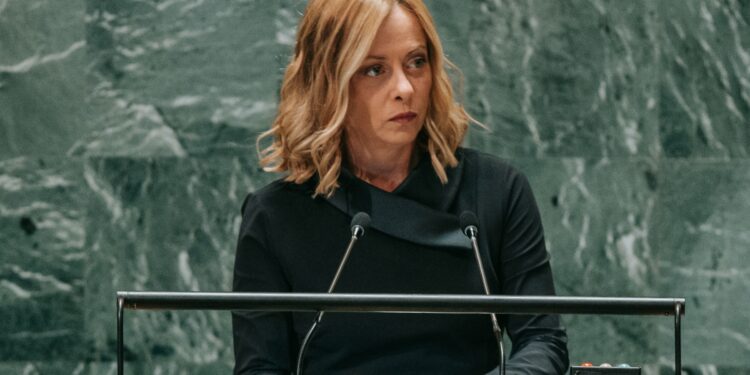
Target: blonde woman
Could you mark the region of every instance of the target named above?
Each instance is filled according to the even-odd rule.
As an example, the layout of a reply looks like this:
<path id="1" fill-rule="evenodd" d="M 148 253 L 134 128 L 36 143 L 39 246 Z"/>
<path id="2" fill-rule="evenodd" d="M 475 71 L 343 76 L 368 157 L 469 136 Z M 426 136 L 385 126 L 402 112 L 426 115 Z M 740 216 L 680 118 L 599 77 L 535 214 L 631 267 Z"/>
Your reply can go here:
<path id="1" fill-rule="evenodd" d="M 480 272 L 467 238 L 462 234 L 458 216 L 465 211 L 476 213 L 480 231 L 479 242 L 490 291 L 495 294 L 526 295 L 555 294 L 537 206 L 525 177 L 503 162 L 491 156 L 459 147 L 471 119 L 454 99 L 441 44 L 431 17 L 422 0 L 310 0 L 300 23 L 294 53 L 283 81 L 277 118 L 258 143 L 271 142 L 262 152 L 262 165 L 269 171 L 285 173 L 285 177 L 251 194 L 245 200 L 234 269 L 234 290 L 260 292 L 327 292 L 351 236 L 349 224 L 356 212 L 367 212 L 372 220 L 366 236 L 357 243 L 334 289 L 342 293 L 484 294 Z M 236 374 L 404 374 L 427 373 L 452 374 L 485 374 L 498 366 L 500 357 L 488 315 L 388 314 L 337 313 L 326 315 L 309 341 L 304 339 L 316 317 L 311 313 L 235 312 L 233 316 Z M 499 319 L 514 344 L 506 366 L 508 373 L 555 374 L 567 371 L 567 339 L 556 315 L 515 316 Z M 303 340 L 306 352 L 302 363 L 298 359 Z"/>

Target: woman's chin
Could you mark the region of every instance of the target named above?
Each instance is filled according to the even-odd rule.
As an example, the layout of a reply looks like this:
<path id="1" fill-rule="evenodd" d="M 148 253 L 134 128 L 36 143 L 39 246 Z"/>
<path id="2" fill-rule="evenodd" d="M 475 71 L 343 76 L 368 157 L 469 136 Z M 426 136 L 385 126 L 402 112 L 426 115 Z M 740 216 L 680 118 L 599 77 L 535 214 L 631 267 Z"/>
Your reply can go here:
<path id="1" fill-rule="evenodd" d="M 389 131 L 381 133 L 378 138 L 380 142 L 386 144 L 396 146 L 403 146 L 413 144 L 416 140 L 418 136 L 420 129 L 415 127 L 404 127 L 396 129 L 389 129 Z"/>
<path id="2" fill-rule="evenodd" d="M 380 143 L 385 147 L 403 147 L 412 145 L 416 142 L 417 134 L 413 134 L 395 134 L 391 136 L 382 138 Z"/>

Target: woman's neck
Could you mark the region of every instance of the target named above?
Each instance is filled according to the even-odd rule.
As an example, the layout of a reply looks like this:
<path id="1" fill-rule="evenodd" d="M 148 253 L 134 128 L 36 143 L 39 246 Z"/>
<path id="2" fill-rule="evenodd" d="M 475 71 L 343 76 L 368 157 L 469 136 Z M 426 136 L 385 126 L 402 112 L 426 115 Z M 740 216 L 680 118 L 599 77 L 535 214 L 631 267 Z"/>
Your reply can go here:
<path id="1" fill-rule="evenodd" d="M 390 192 L 396 189 L 407 177 L 414 162 L 414 144 L 406 145 L 402 147 L 382 148 L 369 147 L 347 140 L 346 145 L 348 162 L 351 170 L 354 175 L 364 181 L 382 190 Z"/>

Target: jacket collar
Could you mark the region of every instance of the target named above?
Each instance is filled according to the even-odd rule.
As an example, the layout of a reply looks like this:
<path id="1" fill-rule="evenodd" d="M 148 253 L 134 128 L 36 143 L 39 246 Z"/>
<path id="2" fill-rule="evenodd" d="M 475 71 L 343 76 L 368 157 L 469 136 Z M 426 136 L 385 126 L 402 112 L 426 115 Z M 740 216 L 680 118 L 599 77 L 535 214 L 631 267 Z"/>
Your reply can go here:
<path id="1" fill-rule="evenodd" d="M 427 153 L 422 154 L 419 162 L 400 186 L 392 192 L 386 192 L 363 181 L 343 167 L 339 180 L 340 186 L 327 201 L 335 207 L 351 217 L 359 212 L 367 212 L 371 217 L 371 227 L 388 235 L 418 244 L 438 248 L 448 248 L 471 249 L 470 243 L 460 230 L 458 216 L 449 210 L 455 204 L 464 172 L 464 154 L 460 148 L 456 153 L 459 162 L 456 167 L 445 169 L 449 181 L 443 185 L 435 173 Z"/>

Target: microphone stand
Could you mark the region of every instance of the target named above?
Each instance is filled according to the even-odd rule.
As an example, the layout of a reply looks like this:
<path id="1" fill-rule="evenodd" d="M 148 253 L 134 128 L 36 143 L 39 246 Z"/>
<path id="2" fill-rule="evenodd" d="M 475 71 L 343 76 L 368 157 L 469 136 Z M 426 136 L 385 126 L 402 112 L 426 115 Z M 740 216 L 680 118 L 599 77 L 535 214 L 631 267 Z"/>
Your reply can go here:
<path id="1" fill-rule="evenodd" d="M 364 233 L 364 227 L 369 223 L 369 218 L 366 214 L 358 213 L 352 221 L 355 223 L 352 227 L 352 236 L 347 247 L 345 252 L 327 292 L 328 294 L 332 293 L 337 283 L 350 254 L 356 242 Z M 303 340 L 298 355 L 295 375 L 302 375 L 303 362 L 303 358 L 310 341 L 324 315 L 324 311 L 321 310 L 317 312 L 316 316 L 311 327 L 308 331 Z"/>
<path id="2" fill-rule="evenodd" d="M 485 273 L 483 263 L 479 251 L 477 240 L 478 228 L 474 225 L 468 225 L 465 230 L 465 234 L 470 238 L 472 245 L 476 261 L 477 261 L 484 290 L 486 295 L 490 295 L 490 291 Z M 505 375 L 504 347 L 503 346 L 503 333 L 498 321 L 495 313 L 490 314 L 494 333 L 498 343 L 499 353 L 499 369 L 501 375 Z"/>

